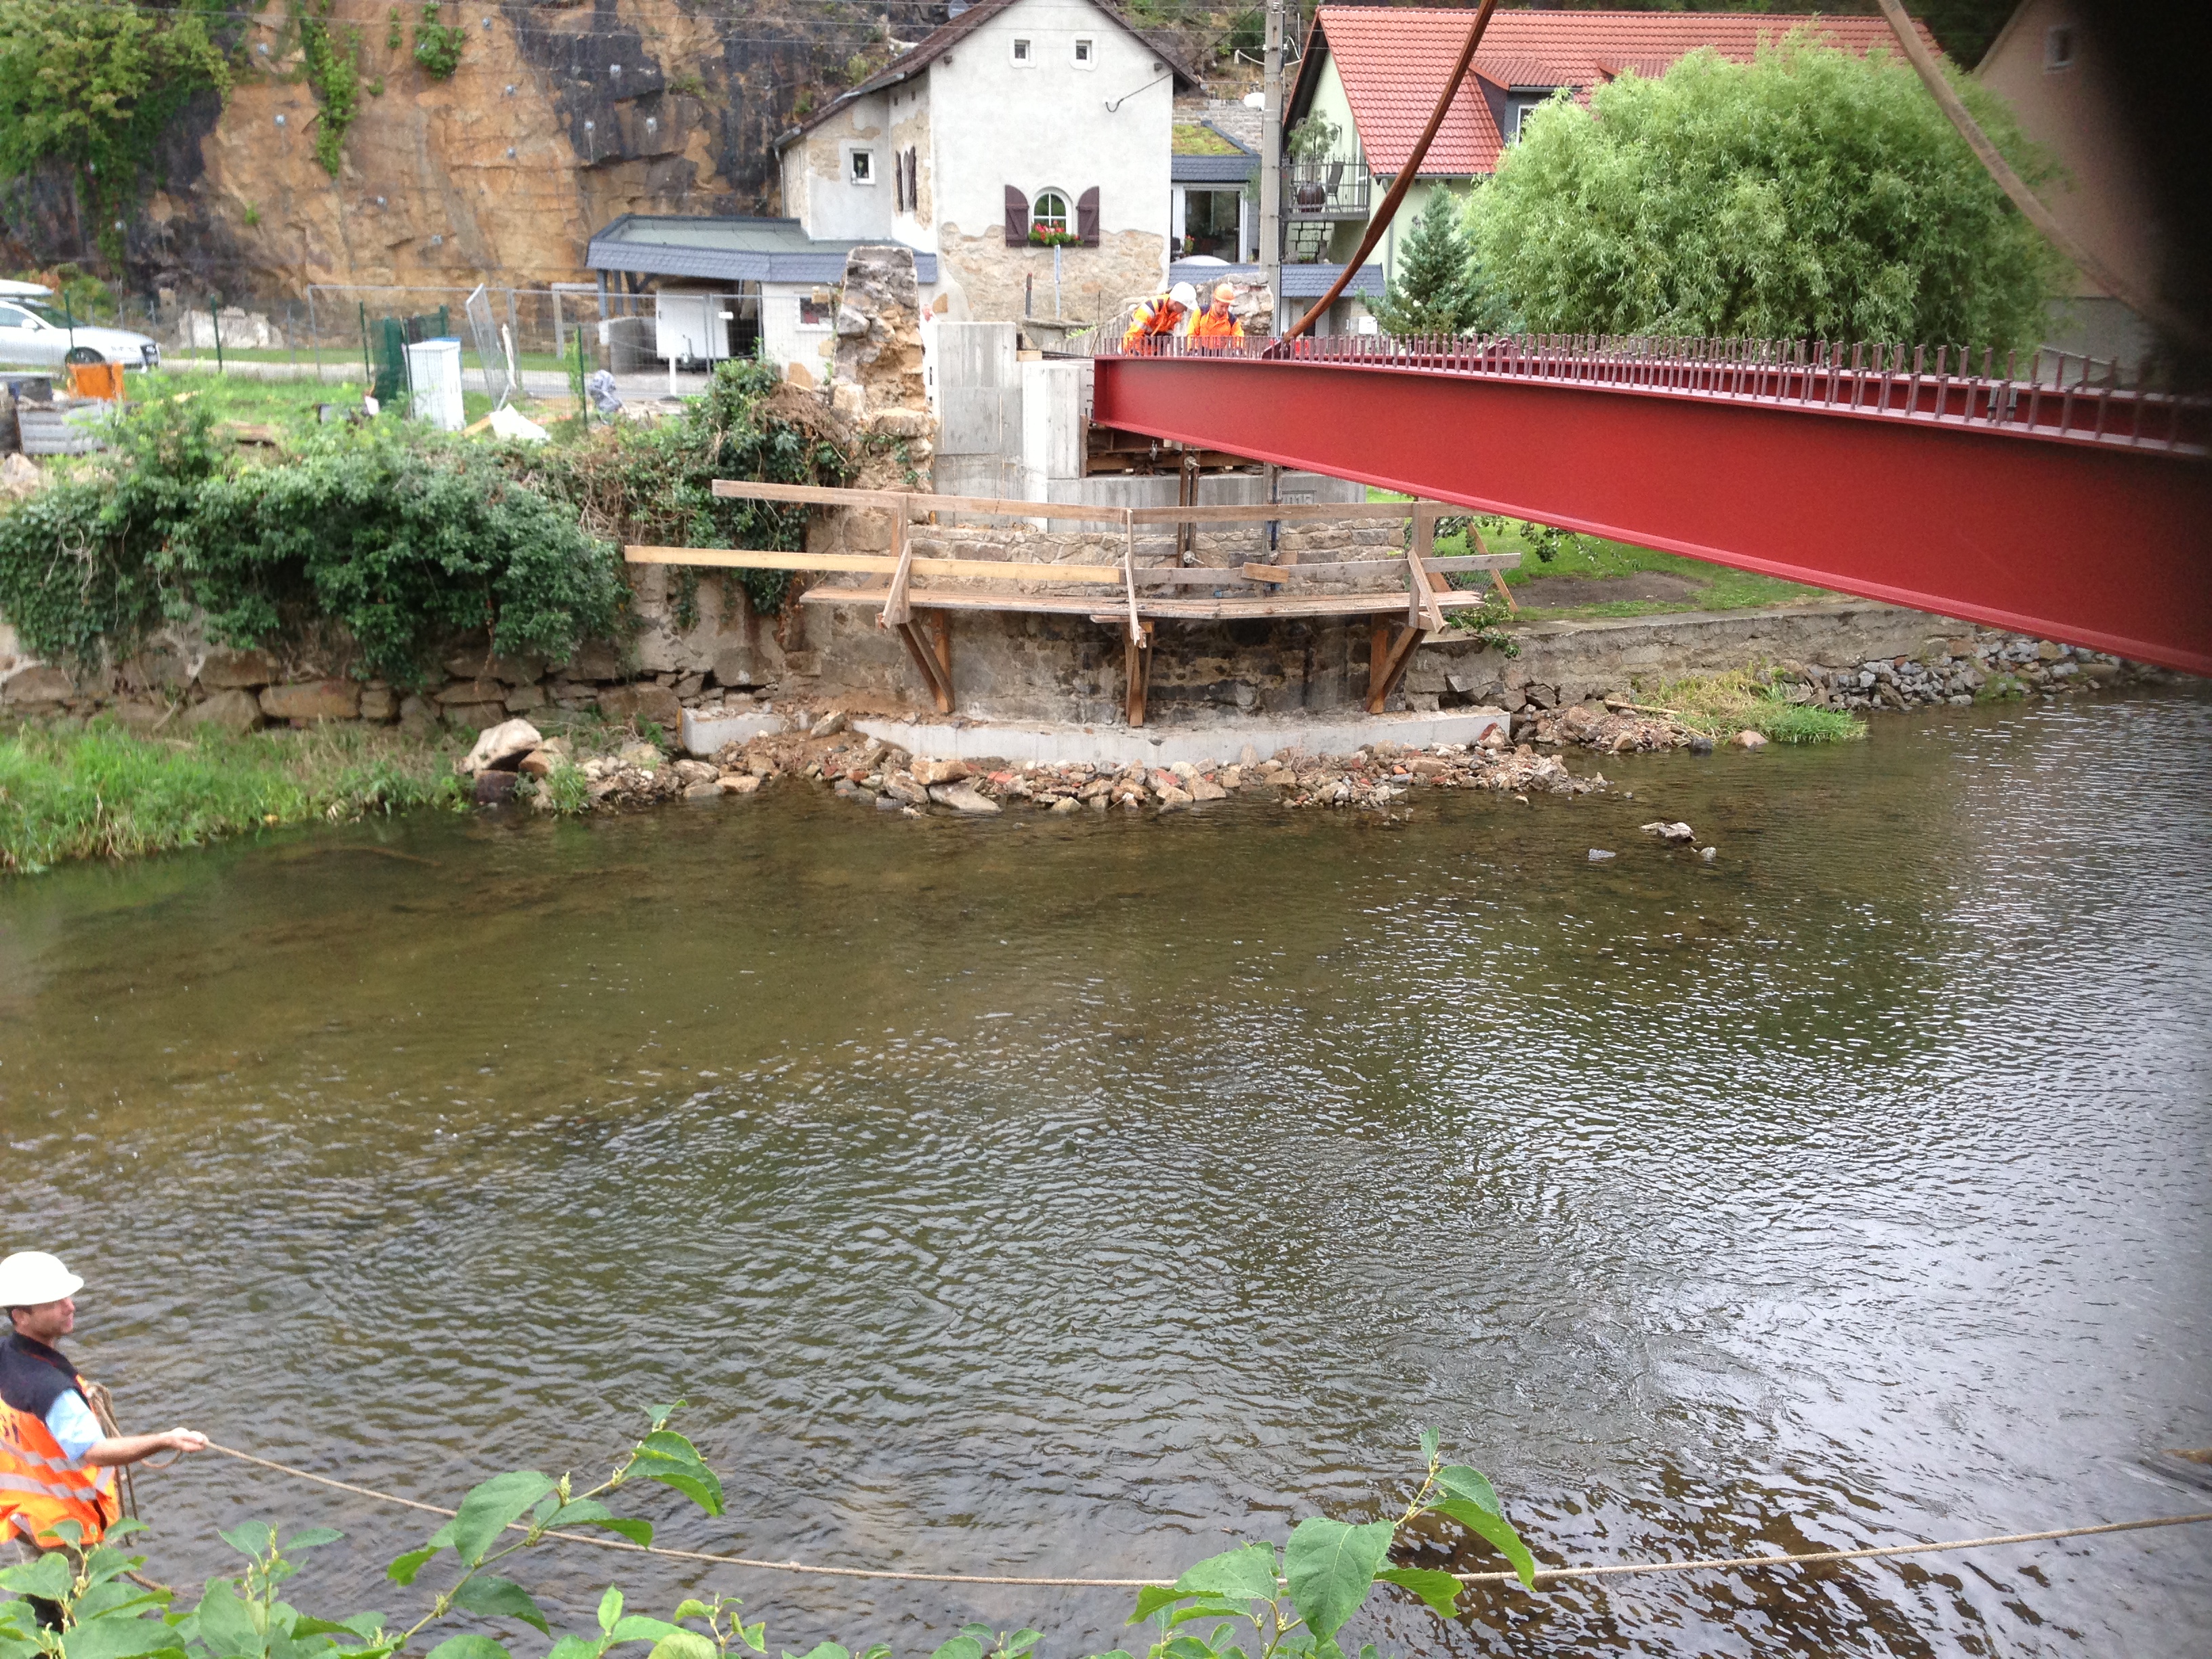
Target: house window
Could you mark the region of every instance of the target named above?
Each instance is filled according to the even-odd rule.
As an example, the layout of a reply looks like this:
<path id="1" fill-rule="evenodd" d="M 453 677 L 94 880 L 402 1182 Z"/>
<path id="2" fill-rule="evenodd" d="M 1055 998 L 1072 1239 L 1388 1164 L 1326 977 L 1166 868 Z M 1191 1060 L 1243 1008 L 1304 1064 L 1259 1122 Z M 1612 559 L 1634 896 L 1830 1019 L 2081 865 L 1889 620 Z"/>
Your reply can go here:
<path id="1" fill-rule="evenodd" d="M 1030 66 L 1035 62 L 1031 39 L 1017 37 L 1012 40 L 1012 60 L 1018 66 Z"/>
<path id="2" fill-rule="evenodd" d="M 867 149 L 855 148 L 848 151 L 847 165 L 848 182 L 857 185 L 872 185 L 875 181 L 872 162 L 872 151 Z"/>
<path id="3" fill-rule="evenodd" d="M 2045 66 L 2047 72 L 2058 72 L 2070 69 L 2075 62 L 2076 41 L 2075 27 L 2070 24 L 2052 27 L 2046 31 Z"/>
<path id="4" fill-rule="evenodd" d="M 1076 68 L 1085 70 L 1095 68 L 1096 58 L 1095 38 L 1088 36 L 1076 36 L 1073 46 L 1073 62 Z"/>
<path id="5" fill-rule="evenodd" d="M 1070 211 L 1066 196 L 1059 191 L 1048 189 L 1038 193 L 1031 208 L 1031 234 L 1062 235 L 1069 234 L 1072 228 Z"/>
<path id="6" fill-rule="evenodd" d="M 834 325 L 834 301 L 825 297 L 802 297 L 799 301 L 799 327 L 803 330 L 826 331 Z"/>

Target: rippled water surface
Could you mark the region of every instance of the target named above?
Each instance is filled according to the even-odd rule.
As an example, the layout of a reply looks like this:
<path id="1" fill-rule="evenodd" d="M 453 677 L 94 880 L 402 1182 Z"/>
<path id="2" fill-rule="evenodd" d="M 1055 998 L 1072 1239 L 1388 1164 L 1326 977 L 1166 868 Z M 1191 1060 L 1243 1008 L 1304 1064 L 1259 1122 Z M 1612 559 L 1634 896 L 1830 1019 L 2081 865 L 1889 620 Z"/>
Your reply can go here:
<path id="1" fill-rule="evenodd" d="M 1893 1542 L 2212 1508 L 2139 1466 L 2147 1449 L 2212 1444 L 2207 1036 L 2212 977 L 2212 702 L 2173 698 L 1887 720 L 1853 750 L 1620 763 L 1621 796 L 1521 803 L 1419 794 L 1409 824 L 1233 803 L 1166 821 L 887 821 L 783 785 L 758 800 L 560 826 L 425 817 L 21 882 L 0 890 L 0 1121 L 7 1142 L 8 1245 L 56 1248 L 90 1280 L 74 1350 L 138 1427 L 191 1421 L 226 1443 L 431 1499 L 505 1466 L 596 1468 L 646 1401 L 671 1398 L 731 1486 L 730 1516 L 709 1522 L 648 1493 L 666 1542 L 845 1564 L 1119 1577 L 1162 1571 L 1315 1511 L 1371 1516 L 1401 1493 L 1424 1424 L 1490 1473 L 1542 1559 L 1607 1561 Z M 1863 1568 L 1659 1578 L 1474 1597 L 1457 1626 L 1380 1597 L 1354 1634 L 1430 1653 L 2198 1655 L 2212 1648 L 2212 1526 Z M 1119 1642 L 1125 1593 L 836 1584 L 559 1551 L 526 1576 L 573 1613 L 616 1571 L 646 1607 L 705 1584 L 742 1591 L 781 1648 L 882 1636 L 922 1653 L 966 1617 L 1044 1626 L 1051 1659 Z M 162 1576 L 185 1583 L 222 1565 L 212 1528 L 254 1514 L 343 1527 L 300 1598 L 325 1609 L 415 1605 L 380 1569 L 424 1531 L 414 1518 L 205 1456 L 142 1482 Z M 1711 866 L 1636 832 L 1650 817 L 1686 818 L 1721 850 Z"/>

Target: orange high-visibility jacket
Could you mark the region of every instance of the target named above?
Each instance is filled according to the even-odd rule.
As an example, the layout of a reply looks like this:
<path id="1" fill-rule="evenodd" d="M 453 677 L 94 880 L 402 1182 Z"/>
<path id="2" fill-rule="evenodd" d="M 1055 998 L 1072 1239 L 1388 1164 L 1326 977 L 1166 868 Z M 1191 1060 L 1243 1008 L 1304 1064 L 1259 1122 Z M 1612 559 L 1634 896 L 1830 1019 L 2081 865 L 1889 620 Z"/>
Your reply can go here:
<path id="1" fill-rule="evenodd" d="M 113 1471 L 89 1467 L 76 1468 L 46 1426 L 42 1412 L 25 1408 L 0 1396 L 0 1535 L 27 1535 L 49 1547 L 64 1541 L 52 1532 L 56 1523 L 66 1520 L 79 1524 L 79 1544 L 90 1545 L 120 1513 Z M 58 1355 L 46 1364 L 60 1374 L 53 1379 L 64 1389 L 82 1393 L 76 1373 Z M 44 1359 L 22 1352 L 22 1339 L 11 1337 L 10 1372 Z M 37 1405 L 40 1400 L 26 1396 L 22 1406 Z"/>
<path id="2" fill-rule="evenodd" d="M 1218 304 L 1200 313 L 1193 324 L 1190 336 L 1194 339 L 1218 338 L 1223 339 L 1244 337 L 1241 324 L 1229 308 Z"/>
<path id="3" fill-rule="evenodd" d="M 1140 307 L 1124 336 L 1122 343 L 1124 351 L 1144 349 L 1139 343 L 1149 337 L 1171 335 L 1182 319 L 1183 313 L 1181 306 L 1165 295 L 1160 295 L 1146 307 Z"/>

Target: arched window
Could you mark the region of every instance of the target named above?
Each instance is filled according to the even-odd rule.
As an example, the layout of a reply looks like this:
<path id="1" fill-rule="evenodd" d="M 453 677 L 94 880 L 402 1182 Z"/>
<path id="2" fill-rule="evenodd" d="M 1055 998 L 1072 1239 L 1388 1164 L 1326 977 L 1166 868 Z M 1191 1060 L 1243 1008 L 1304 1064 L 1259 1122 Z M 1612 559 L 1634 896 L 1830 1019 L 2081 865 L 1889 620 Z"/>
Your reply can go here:
<path id="1" fill-rule="evenodd" d="M 1067 198 L 1064 192 L 1051 188 L 1039 192 L 1033 204 L 1031 213 L 1031 225 L 1036 233 L 1065 235 L 1073 230 L 1071 212 Z"/>

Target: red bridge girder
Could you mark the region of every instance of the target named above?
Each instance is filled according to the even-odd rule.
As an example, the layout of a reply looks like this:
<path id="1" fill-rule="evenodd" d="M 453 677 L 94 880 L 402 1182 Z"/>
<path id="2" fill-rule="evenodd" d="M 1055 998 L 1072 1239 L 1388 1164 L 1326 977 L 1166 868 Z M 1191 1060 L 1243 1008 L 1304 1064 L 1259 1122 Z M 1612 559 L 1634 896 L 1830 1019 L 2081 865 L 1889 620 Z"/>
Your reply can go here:
<path id="1" fill-rule="evenodd" d="M 1670 551 L 2212 676 L 2212 465 L 2203 454 L 1886 412 L 1610 385 L 1499 378 L 1343 360 L 1100 356 L 1092 416 L 1101 423 Z"/>

